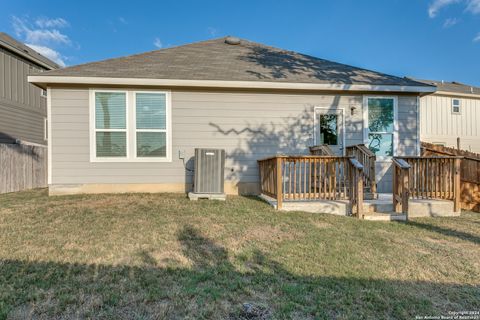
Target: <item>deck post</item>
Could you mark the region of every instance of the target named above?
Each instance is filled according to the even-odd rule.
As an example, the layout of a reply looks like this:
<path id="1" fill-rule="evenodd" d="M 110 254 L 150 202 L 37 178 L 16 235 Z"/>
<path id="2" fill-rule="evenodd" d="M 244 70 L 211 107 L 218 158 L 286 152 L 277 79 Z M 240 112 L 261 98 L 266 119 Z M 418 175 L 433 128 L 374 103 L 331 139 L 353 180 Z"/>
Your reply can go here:
<path id="1" fill-rule="evenodd" d="M 461 182 L 460 178 L 461 166 L 461 158 L 457 158 L 453 161 L 455 161 L 454 168 L 454 211 L 458 213 L 461 209 Z"/>
<path id="2" fill-rule="evenodd" d="M 408 220 L 408 215 L 409 207 L 408 209 L 409 193 L 409 173 L 408 169 L 402 169 L 402 175 L 401 173 L 402 181 L 402 213 L 406 215 L 406 220 Z"/>
<path id="3" fill-rule="evenodd" d="M 363 202 L 364 196 L 363 192 L 364 180 L 362 172 L 359 169 L 355 168 L 355 175 L 357 176 L 356 180 L 357 186 L 356 185 L 357 193 L 357 197 L 356 201 L 357 209 L 357 216 L 359 219 L 363 218 Z"/>
<path id="4" fill-rule="evenodd" d="M 280 210 L 282 207 L 283 198 L 282 177 L 282 158 L 277 156 L 276 159 L 276 171 L 275 169 L 276 177 L 276 186 L 277 206 L 277 210 Z"/>
<path id="5" fill-rule="evenodd" d="M 393 210 L 394 212 L 398 212 L 398 202 L 397 198 L 398 190 L 398 183 L 397 172 L 398 168 L 393 164 L 393 205 Z"/>
<path id="6" fill-rule="evenodd" d="M 370 176 L 370 192 L 374 195 L 376 195 L 377 191 L 376 186 L 376 178 L 375 174 L 376 170 L 375 169 L 376 157 L 372 157 L 370 161 L 370 172 L 369 170 Z"/>

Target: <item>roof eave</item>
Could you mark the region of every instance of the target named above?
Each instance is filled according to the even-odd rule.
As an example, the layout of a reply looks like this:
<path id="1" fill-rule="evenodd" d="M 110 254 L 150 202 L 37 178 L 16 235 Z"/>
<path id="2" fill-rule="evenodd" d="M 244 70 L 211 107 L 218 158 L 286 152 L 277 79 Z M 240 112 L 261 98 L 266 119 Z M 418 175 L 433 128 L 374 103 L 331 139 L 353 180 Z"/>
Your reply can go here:
<path id="1" fill-rule="evenodd" d="M 476 98 L 480 98 L 480 94 L 470 93 L 465 93 L 450 91 L 443 90 L 439 90 L 433 93 L 436 95 L 449 96 L 465 97 Z"/>
<path id="2" fill-rule="evenodd" d="M 432 86 L 381 85 L 355 84 L 325 83 L 327 84 L 316 83 L 301 83 L 279 82 L 249 81 L 202 80 L 162 79 L 134 78 L 87 77 L 33 75 L 28 77 L 28 81 L 40 87 L 45 88 L 49 85 L 66 84 L 107 85 L 144 86 L 192 87 L 236 88 L 257 89 L 278 89 L 301 90 L 351 91 L 393 92 L 431 93 L 435 92 L 436 88 Z"/>
<path id="3" fill-rule="evenodd" d="M 0 46 L 4 47 L 5 48 L 34 63 L 45 68 L 45 69 L 50 70 L 58 69 L 61 67 L 60 66 L 52 61 L 52 64 L 49 64 L 27 53 L 26 53 L 19 49 L 4 41 L 0 40 Z"/>

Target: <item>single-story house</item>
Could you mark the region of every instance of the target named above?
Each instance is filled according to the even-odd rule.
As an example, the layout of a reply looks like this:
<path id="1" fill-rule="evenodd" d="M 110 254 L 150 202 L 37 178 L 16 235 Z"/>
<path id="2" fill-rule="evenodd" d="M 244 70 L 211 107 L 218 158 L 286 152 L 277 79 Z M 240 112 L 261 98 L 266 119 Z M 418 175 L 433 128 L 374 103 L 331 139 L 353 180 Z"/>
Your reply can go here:
<path id="1" fill-rule="evenodd" d="M 254 194 L 259 192 L 259 168 L 256 160 L 277 154 L 308 154 L 310 145 L 329 145 L 336 154 L 343 155 L 347 146 L 365 143 L 376 156 L 377 192 L 392 192 L 392 156 L 418 156 L 420 151 L 419 102 L 421 96 L 436 91 L 433 85 L 334 62 L 233 37 L 226 37 L 118 58 L 74 66 L 30 76 L 28 81 L 48 91 L 49 186 L 50 194 L 110 192 L 188 192 L 192 185 L 192 160 L 194 149 L 200 147 L 226 149 L 225 191 L 230 194 Z"/>
<path id="2" fill-rule="evenodd" d="M 436 86 L 437 90 L 435 93 L 422 97 L 420 101 L 420 136 L 423 141 L 450 147 L 456 147 L 480 154 L 480 88 L 470 85 L 457 82 L 451 82 L 431 80 L 418 80 L 418 81 Z"/>

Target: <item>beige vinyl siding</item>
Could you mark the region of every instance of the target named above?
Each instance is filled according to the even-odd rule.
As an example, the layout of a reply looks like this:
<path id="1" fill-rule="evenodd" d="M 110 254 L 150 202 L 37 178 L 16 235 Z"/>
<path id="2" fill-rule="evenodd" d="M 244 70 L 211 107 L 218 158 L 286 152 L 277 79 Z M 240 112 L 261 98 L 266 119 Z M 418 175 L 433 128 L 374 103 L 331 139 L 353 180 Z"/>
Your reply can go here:
<path id="1" fill-rule="evenodd" d="M 457 137 L 460 137 L 461 143 L 461 148 L 475 152 L 480 152 L 480 96 L 478 99 L 472 98 L 451 96 L 439 95 L 427 95 L 421 98 L 421 123 L 420 127 L 422 140 L 433 143 L 443 143 L 451 147 L 456 147 L 457 143 Z M 452 99 L 461 99 L 461 114 L 452 114 Z"/>
<path id="2" fill-rule="evenodd" d="M 44 137 L 44 119 L 46 116 L 46 98 L 41 97 L 41 89 L 38 88 L 27 82 L 27 76 L 40 72 L 42 68 L 0 47 L 0 142 L 12 142 L 12 140 L 19 139 L 42 144 L 46 144 Z"/>
<path id="3" fill-rule="evenodd" d="M 185 152 L 188 167 L 193 168 L 192 158 L 196 147 L 216 147 L 226 149 L 226 181 L 245 183 L 258 181 L 258 173 L 257 160 L 277 153 L 300 154 L 308 154 L 308 146 L 313 143 L 313 131 L 314 107 L 327 107 L 336 106 L 345 109 L 345 122 L 346 146 L 363 142 L 362 95 L 346 95 L 277 93 L 225 91 L 202 91 L 172 90 L 172 163 L 127 162 L 107 163 L 90 162 L 89 134 L 89 89 L 69 89 L 53 88 L 51 92 L 52 116 L 52 184 L 104 184 L 191 183 L 191 176 L 184 168 L 182 161 L 178 157 L 180 151 Z M 402 140 L 407 142 L 407 146 L 401 151 L 414 152 L 415 144 L 416 122 L 412 121 L 414 127 L 406 126 L 401 132 Z M 409 109 L 415 102 L 415 97 L 399 98 L 399 110 L 404 104 L 407 109 L 402 117 L 408 120 L 413 116 Z M 351 116 L 351 106 L 356 106 L 355 115 Z"/>

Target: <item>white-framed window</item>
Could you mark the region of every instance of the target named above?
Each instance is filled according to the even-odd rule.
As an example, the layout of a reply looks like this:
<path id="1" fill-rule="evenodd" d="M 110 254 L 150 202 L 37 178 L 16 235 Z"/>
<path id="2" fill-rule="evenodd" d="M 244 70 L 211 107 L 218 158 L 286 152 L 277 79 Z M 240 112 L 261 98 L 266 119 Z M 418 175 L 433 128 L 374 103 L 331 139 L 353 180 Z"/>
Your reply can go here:
<path id="1" fill-rule="evenodd" d="M 171 162 L 171 104 L 169 91 L 148 91 L 91 89 L 90 94 L 90 162 Z"/>
<path id="2" fill-rule="evenodd" d="M 397 143 L 397 107 L 398 99 L 394 96 L 369 96 L 364 98 L 364 119 L 365 131 L 364 140 L 370 150 L 377 155 L 377 159 L 382 160 L 388 160 L 395 155 Z"/>
<path id="3" fill-rule="evenodd" d="M 452 99 L 452 114 L 461 114 L 461 100 L 459 99 L 454 99 L 456 98 Z"/>
<path id="4" fill-rule="evenodd" d="M 41 96 L 45 98 L 47 97 L 47 90 L 41 89 Z"/>

